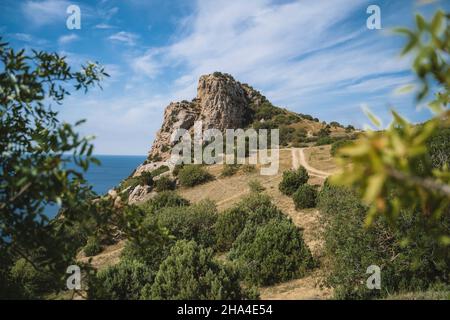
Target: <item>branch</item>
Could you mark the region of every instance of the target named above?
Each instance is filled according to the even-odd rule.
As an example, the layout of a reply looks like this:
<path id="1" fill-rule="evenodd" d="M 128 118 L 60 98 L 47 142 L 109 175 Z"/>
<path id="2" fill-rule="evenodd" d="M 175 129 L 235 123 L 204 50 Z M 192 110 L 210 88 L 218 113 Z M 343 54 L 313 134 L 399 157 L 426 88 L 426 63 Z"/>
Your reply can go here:
<path id="1" fill-rule="evenodd" d="M 400 181 L 433 191 L 441 194 L 445 195 L 450 198 L 450 185 L 445 184 L 437 181 L 431 178 L 423 178 L 415 176 L 410 176 L 392 168 L 388 169 L 388 174 L 392 177 Z"/>

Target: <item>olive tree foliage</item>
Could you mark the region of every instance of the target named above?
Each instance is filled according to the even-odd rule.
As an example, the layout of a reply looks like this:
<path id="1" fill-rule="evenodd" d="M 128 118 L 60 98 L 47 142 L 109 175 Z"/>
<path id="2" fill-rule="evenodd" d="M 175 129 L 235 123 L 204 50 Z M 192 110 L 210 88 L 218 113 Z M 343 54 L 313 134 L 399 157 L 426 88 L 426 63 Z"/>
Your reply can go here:
<path id="1" fill-rule="evenodd" d="M 375 217 L 384 216 L 393 226 L 402 213 L 411 214 L 418 212 L 428 218 L 424 227 L 426 231 L 435 235 L 443 245 L 450 245 L 450 235 L 444 230 L 436 228 L 436 222 L 449 212 L 448 208 L 450 201 L 450 173 L 447 162 L 441 161 L 441 165 L 436 166 L 436 161 L 431 160 L 428 140 L 441 130 L 450 126 L 448 105 L 449 101 L 450 73 L 448 59 L 450 52 L 450 15 L 438 10 L 429 23 L 420 15 L 416 16 L 416 30 L 401 28 L 396 31 L 406 36 L 408 40 L 402 54 L 414 54 L 413 69 L 422 84 L 417 95 L 417 101 L 422 102 L 429 96 L 429 92 L 437 86 L 438 91 L 429 106 L 434 113 L 434 117 L 422 125 L 411 124 L 394 111 L 392 124 L 385 130 L 364 132 L 359 139 L 347 146 L 340 149 L 338 155 L 341 173 L 333 178 L 333 182 L 355 188 L 369 208 L 366 218 L 366 226 L 373 225 Z M 382 126 L 375 116 L 369 113 L 369 117 L 376 126 Z"/>
<path id="2" fill-rule="evenodd" d="M 44 264 L 48 268 L 67 267 L 67 261 L 73 258 L 73 246 L 65 231 L 74 221 L 95 211 L 96 204 L 85 200 L 93 198 L 93 193 L 82 176 L 90 164 L 99 162 L 91 156 L 93 147 L 88 138 L 81 137 L 74 129 L 84 121 L 79 121 L 73 126 L 58 120 L 58 113 L 52 109 L 52 103 L 61 104 L 69 91 L 69 87 L 85 91 L 98 84 L 104 76 L 108 76 L 102 67 L 94 63 L 89 63 L 82 67 L 80 71 L 73 71 L 64 58 L 55 53 L 19 50 L 18 52 L 6 43 L 0 43 L 0 226 L 0 253 L 8 258 L 0 262 L 2 271 L 8 268 L 7 262 L 21 257 L 25 259 L 37 269 Z M 60 215 L 65 218 L 50 221 L 45 212 L 49 205 L 60 205 Z M 76 165 L 68 168 L 68 162 L 72 162 Z M 0 282 L 8 281 L 3 278 Z"/>

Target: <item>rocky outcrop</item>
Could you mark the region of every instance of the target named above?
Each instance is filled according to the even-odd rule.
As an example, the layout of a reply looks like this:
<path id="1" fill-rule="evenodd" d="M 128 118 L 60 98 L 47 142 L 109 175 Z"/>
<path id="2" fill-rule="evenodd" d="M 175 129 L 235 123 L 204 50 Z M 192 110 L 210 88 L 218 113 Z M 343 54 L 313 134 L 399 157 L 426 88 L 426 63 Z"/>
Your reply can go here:
<path id="1" fill-rule="evenodd" d="M 195 121 L 202 121 L 204 128 L 214 128 L 220 130 L 242 128 L 248 126 L 251 121 L 253 112 L 266 100 L 260 93 L 246 84 L 242 84 L 229 75 L 216 72 L 209 75 L 204 75 L 200 77 L 197 90 L 197 97 L 190 102 L 186 101 L 169 103 L 165 110 L 163 123 L 161 129 L 157 132 L 155 140 L 149 153 L 149 158 L 150 162 L 166 160 L 169 158 L 171 147 L 170 138 L 173 131 L 181 128 L 193 131 L 193 126 Z"/>
<path id="2" fill-rule="evenodd" d="M 144 185 L 145 186 L 137 185 L 134 189 L 130 194 L 128 199 L 128 203 L 131 204 L 142 202 L 146 201 L 150 199 L 155 195 L 156 195 L 156 192 L 152 191 L 152 188 L 148 186 Z"/>
<path id="3" fill-rule="evenodd" d="M 249 102 L 245 91 L 239 83 L 235 81 L 232 77 L 208 75 L 200 76 L 197 92 L 197 98 L 199 102 L 201 110 L 200 117 L 206 128 L 213 128 L 221 130 L 228 128 L 240 128 L 244 126 L 248 123 L 249 109 Z"/>

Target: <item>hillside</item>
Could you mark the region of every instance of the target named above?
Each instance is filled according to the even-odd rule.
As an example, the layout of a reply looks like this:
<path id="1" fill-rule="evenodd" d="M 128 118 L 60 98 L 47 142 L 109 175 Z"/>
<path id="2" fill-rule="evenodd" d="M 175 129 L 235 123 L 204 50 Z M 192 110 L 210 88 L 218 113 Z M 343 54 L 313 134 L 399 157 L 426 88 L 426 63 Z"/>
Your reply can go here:
<path id="1" fill-rule="evenodd" d="M 217 129 L 223 132 L 226 129 L 251 128 L 258 129 L 279 129 L 281 148 L 306 147 L 325 145 L 338 140 L 353 139 L 358 131 L 351 126 L 344 127 L 337 122 L 325 123 L 309 115 L 297 113 L 275 106 L 263 95 L 249 85 L 241 83 L 228 74 L 216 72 L 215 73 L 201 76 L 199 80 L 196 97 L 191 101 L 172 102 L 165 109 L 163 122 L 150 149 L 147 160 L 132 173 L 130 177 L 123 181 L 119 187 L 119 191 L 124 191 L 129 196 L 128 201 L 133 203 L 147 200 L 156 194 L 148 184 L 142 183 L 140 177 L 147 172 L 152 176 L 162 173 L 170 176 L 173 167 L 168 161 L 173 145 L 170 140 L 172 132 L 178 129 L 187 129 L 192 135 L 195 121 L 202 121 L 203 130 L 211 128 Z"/>
<path id="2" fill-rule="evenodd" d="M 346 128 L 335 122 L 327 124 L 312 116 L 293 112 L 273 105 L 266 97 L 249 85 L 241 83 L 228 74 L 216 72 L 215 73 L 201 76 L 198 83 L 197 96 L 191 101 L 172 102 L 165 109 L 163 122 L 149 153 L 148 162 L 167 160 L 171 149 L 170 136 L 173 131 L 180 128 L 193 131 L 194 121 L 203 121 L 203 129 L 214 128 L 220 130 L 241 128 L 270 129 L 276 128 L 280 129 L 280 146 L 297 146 L 314 143 L 323 136 L 344 136 L 353 132 L 354 128 L 350 126 Z"/>

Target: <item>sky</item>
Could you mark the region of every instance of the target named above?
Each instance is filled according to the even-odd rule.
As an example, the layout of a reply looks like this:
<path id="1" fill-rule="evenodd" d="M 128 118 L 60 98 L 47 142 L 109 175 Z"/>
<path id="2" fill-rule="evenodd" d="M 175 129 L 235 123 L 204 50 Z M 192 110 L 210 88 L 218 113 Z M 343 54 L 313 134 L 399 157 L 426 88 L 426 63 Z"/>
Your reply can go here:
<path id="1" fill-rule="evenodd" d="M 44 0 L 2 0 L 0 4 L 0 35 L 15 48 L 33 48 L 64 54 L 75 69 L 87 61 L 97 61 L 104 65 L 111 77 L 102 82 L 103 89 L 93 89 L 86 94 L 79 92 L 74 93 L 60 106 L 55 106 L 61 120 L 73 123 L 80 119 L 88 120 L 78 129 L 83 135 L 95 135 L 95 154 L 143 155 L 147 153 L 162 122 L 164 109 L 171 101 L 190 100 L 196 96 L 198 76 L 218 71 L 230 73 L 240 82 L 249 84 L 261 92 L 274 104 L 297 112 L 311 115 L 327 122 L 334 121 L 362 128 L 369 122 L 363 110 L 366 106 L 381 119 L 384 125 L 389 125 L 392 107 L 412 122 L 424 121 L 432 115 L 425 106 L 418 106 L 414 99 L 414 93 L 400 94 L 398 88 L 415 83 L 410 57 L 400 57 L 399 53 L 406 39 L 393 34 L 392 28 L 399 26 L 413 27 L 415 13 L 420 12 L 429 18 L 437 8 L 450 9 L 450 1 L 412 0 L 299 0 L 295 1 L 281 0 L 197 0 L 112 0 L 90 1 Z M 70 30 L 66 27 L 67 9 L 72 4 L 79 6 L 81 11 L 81 29 Z M 381 29 L 369 30 L 366 25 L 368 5 L 378 5 L 381 10 Z"/>

